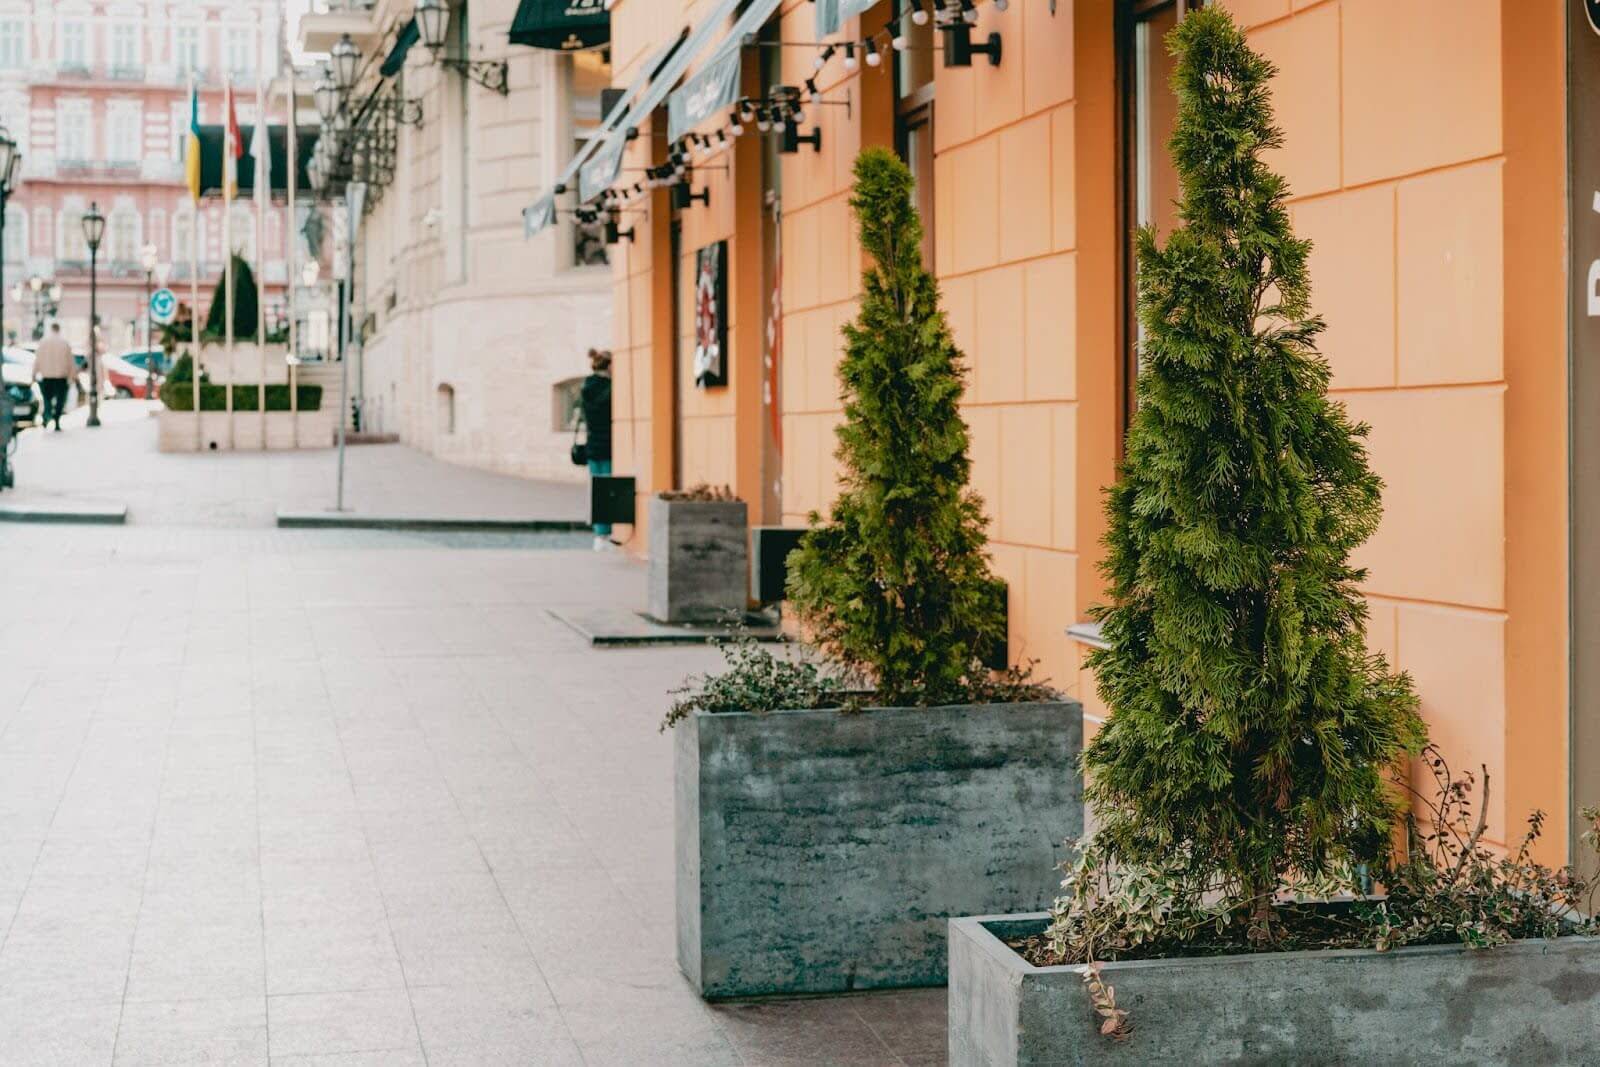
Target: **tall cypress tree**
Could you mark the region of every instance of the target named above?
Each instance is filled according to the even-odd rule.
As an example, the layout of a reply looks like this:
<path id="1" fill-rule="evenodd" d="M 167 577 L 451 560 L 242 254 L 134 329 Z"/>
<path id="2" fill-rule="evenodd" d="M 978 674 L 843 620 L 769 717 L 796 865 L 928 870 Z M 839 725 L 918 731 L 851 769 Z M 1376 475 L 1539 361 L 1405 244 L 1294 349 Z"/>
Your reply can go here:
<path id="1" fill-rule="evenodd" d="M 233 335 L 236 339 L 247 340 L 255 338 L 257 327 L 257 304 L 259 296 L 256 282 L 248 262 L 237 253 L 233 253 L 234 311 L 234 326 Z M 226 315 L 226 271 L 215 285 L 205 327 L 205 336 L 221 338 L 225 335 Z"/>
<path id="2" fill-rule="evenodd" d="M 1180 224 L 1162 246 L 1149 228 L 1138 233 L 1138 314 L 1144 330 L 1136 405 L 1119 480 L 1108 493 L 1107 575 L 1110 605 L 1098 612 L 1109 647 L 1089 657 L 1111 715 L 1085 754 L 1089 798 L 1100 811 L 1103 844 L 1113 859 L 1136 862 L 1184 856 L 1198 882 L 1226 887 L 1249 905 L 1256 936 L 1270 936 L 1270 895 L 1287 877 L 1382 860 L 1397 805 L 1385 785 L 1386 766 L 1420 749 L 1425 734 L 1409 679 L 1365 649 L 1365 606 L 1349 556 L 1379 525 L 1381 482 L 1370 469 L 1362 440 L 1368 432 L 1327 396 L 1329 368 L 1314 346 L 1324 323 L 1309 311 L 1308 242 L 1293 236 L 1286 207 L 1287 183 L 1263 164 L 1262 154 L 1282 144 L 1268 97 L 1273 65 L 1247 48 L 1245 36 L 1225 12 L 1210 8 L 1188 16 L 1170 35 L 1179 110 L 1170 149 L 1181 183 Z"/>
<path id="3" fill-rule="evenodd" d="M 1005 637 L 999 585 L 989 571 L 981 502 L 969 488 L 968 432 L 958 407 L 963 390 L 964 368 L 939 305 L 937 284 L 921 261 L 922 224 L 912 203 L 913 178 L 907 167 L 887 149 L 868 148 L 855 161 L 852 200 L 861 242 L 875 264 L 865 273 L 858 317 L 844 328 L 846 348 L 840 367 L 845 420 L 837 432 L 843 484 L 827 526 L 813 526 L 789 561 L 788 597 L 816 642 L 837 661 L 864 674 L 885 702 L 929 704 L 964 699 L 985 647 Z"/>

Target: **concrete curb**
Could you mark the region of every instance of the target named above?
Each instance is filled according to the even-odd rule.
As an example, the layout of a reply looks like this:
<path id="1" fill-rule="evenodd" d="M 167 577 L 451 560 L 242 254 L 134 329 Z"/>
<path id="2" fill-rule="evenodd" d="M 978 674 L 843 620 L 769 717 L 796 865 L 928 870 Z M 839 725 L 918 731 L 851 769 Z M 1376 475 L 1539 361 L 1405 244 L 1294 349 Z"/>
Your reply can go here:
<path id="1" fill-rule="evenodd" d="M 82 505 L 15 505 L 0 503 L 0 522 L 44 524 L 97 525 L 122 525 L 126 523 L 127 505 L 86 506 Z"/>
<path id="2" fill-rule="evenodd" d="M 602 607 L 598 608 L 551 608 L 546 611 L 553 618 L 567 626 L 597 648 L 661 645 L 692 645 L 748 637 L 765 642 L 783 640 L 782 628 L 777 621 L 752 614 L 747 616 L 743 625 L 719 624 L 668 624 L 649 618 L 643 613 L 621 608 Z"/>
<path id="3" fill-rule="evenodd" d="M 588 522 L 576 519 L 509 519 L 478 517 L 389 516 L 339 512 L 291 512 L 280 510 L 276 514 L 276 526 L 280 528 L 359 529 L 471 532 L 549 532 L 582 531 L 590 529 Z"/>

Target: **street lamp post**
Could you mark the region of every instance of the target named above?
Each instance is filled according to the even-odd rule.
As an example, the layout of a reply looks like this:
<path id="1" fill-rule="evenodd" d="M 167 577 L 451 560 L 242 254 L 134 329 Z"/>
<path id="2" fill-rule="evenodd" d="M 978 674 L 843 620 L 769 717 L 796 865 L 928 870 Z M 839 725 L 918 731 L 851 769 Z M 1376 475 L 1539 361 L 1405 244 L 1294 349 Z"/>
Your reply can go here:
<path id="1" fill-rule="evenodd" d="M 4 340 L 3 283 L 4 247 L 4 225 L 7 200 L 14 189 L 16 172 L 21 158 L 15 141 L 4 128 L 0 126 L 0 341 Z"/>
<path id="2" fill-rule="evenodd" d="M 145 244 L 141 250 L 141 263 L 145 275 L 144 336 L 143 346 L 147 370 L 147 383 L 146 400 L 153 399 L 155 395 L 155 385 L 156 361 L 153 357 L 151 347 L 152 325 L 150 305 L 152 276 L 157 264 L 157 247 L 153 244 Z"/>
<path id="3" fill-rule="evenodd" d="M 88 346 L 89 350 L 88 359 L 91 379 L 90 384 L 90 411 L 87 423 L 88 427 L 97 427 L 101 424 L 98 415 L 99 381 L 98 348 L 96 332 L 98 319 L 97 310 L 97 253 L 103 236 L 106 219 L 98 210 L 96 203 L 91 202 L 90 209 L 82 218 L 83 233 L 90 253 L 91 291 Z"/>

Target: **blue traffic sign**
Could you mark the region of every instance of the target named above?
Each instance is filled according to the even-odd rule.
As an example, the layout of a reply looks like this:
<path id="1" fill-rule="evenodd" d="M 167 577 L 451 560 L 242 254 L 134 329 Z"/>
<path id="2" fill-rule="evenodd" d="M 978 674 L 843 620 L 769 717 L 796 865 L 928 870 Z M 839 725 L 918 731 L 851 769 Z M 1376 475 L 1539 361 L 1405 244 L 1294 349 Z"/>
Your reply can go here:
<path id="1" fill-rule="evenodd" d="M 170 324 L 175 319 L 177 311 L 177 300 L 173 292 L 167 288 L 162 288 L 151 294 L 149 307 L 151 318 L 156 323 L 162 325 Z"/>

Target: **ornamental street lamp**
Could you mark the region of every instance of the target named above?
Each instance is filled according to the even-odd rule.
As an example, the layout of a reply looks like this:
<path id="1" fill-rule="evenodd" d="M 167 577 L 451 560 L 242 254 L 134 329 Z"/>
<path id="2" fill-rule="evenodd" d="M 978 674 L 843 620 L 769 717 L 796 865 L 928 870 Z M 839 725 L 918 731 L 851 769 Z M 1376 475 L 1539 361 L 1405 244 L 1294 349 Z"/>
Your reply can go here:
<path id="1" fill-rule="evenodd" d="M 313 88 L 312 94 L 317 113 L 324 123 L 328 123 L 339 107 L 339 88 L 328 73 L 324 72 Z"/>
<path id="2" fill-rule="evenodd" d="M 152 321 L 150 305 L 151 289 L 151 281 L 157 265 L 157 250 L 155 244 L 145 244 L 141 250 L 141 262 L 145 277 L 145 311 L 144 348 L 147 371 L 147 382 L 146 399 L 153 399 L 155 395 L 155 377 L 156 361 L 152 355 L 151 347 Z"/>
<path id="3" fill-rule="evenodd" d="M 88 348 L 88 358 L 90 374 L 90 411 L 87 423 L 88 427 L 98 427 L 99 371 L 97 333 L 98 318 L 97 309 L 97 254 L 103 237 L 106 219 L 98 210 L 97 204 L 91 202 L 90 209 L 82 218 L 83 233 L 90 253 L 91 289 Z"/>
<path id="4" fill-rule="evenodd" d="M 331 49 L 332 70 L 336 87 L 340 92 L 347 92 L 355 85 L 361 54 L 360 50 L 355 44 L 347 32 Z"/>
<path id="5" fill-rule="evenodd" d="M 504 60 L 472 60 L 461 57 L 440 56 L 445 44 L 449 22 L 449 10 L 443 0 L 419 0 L 413 11 L 420 40 L 429 51 L 435 64 L 454 70 L 460 75 L 504 96 L 508 94 L 508 63 Z"/>

